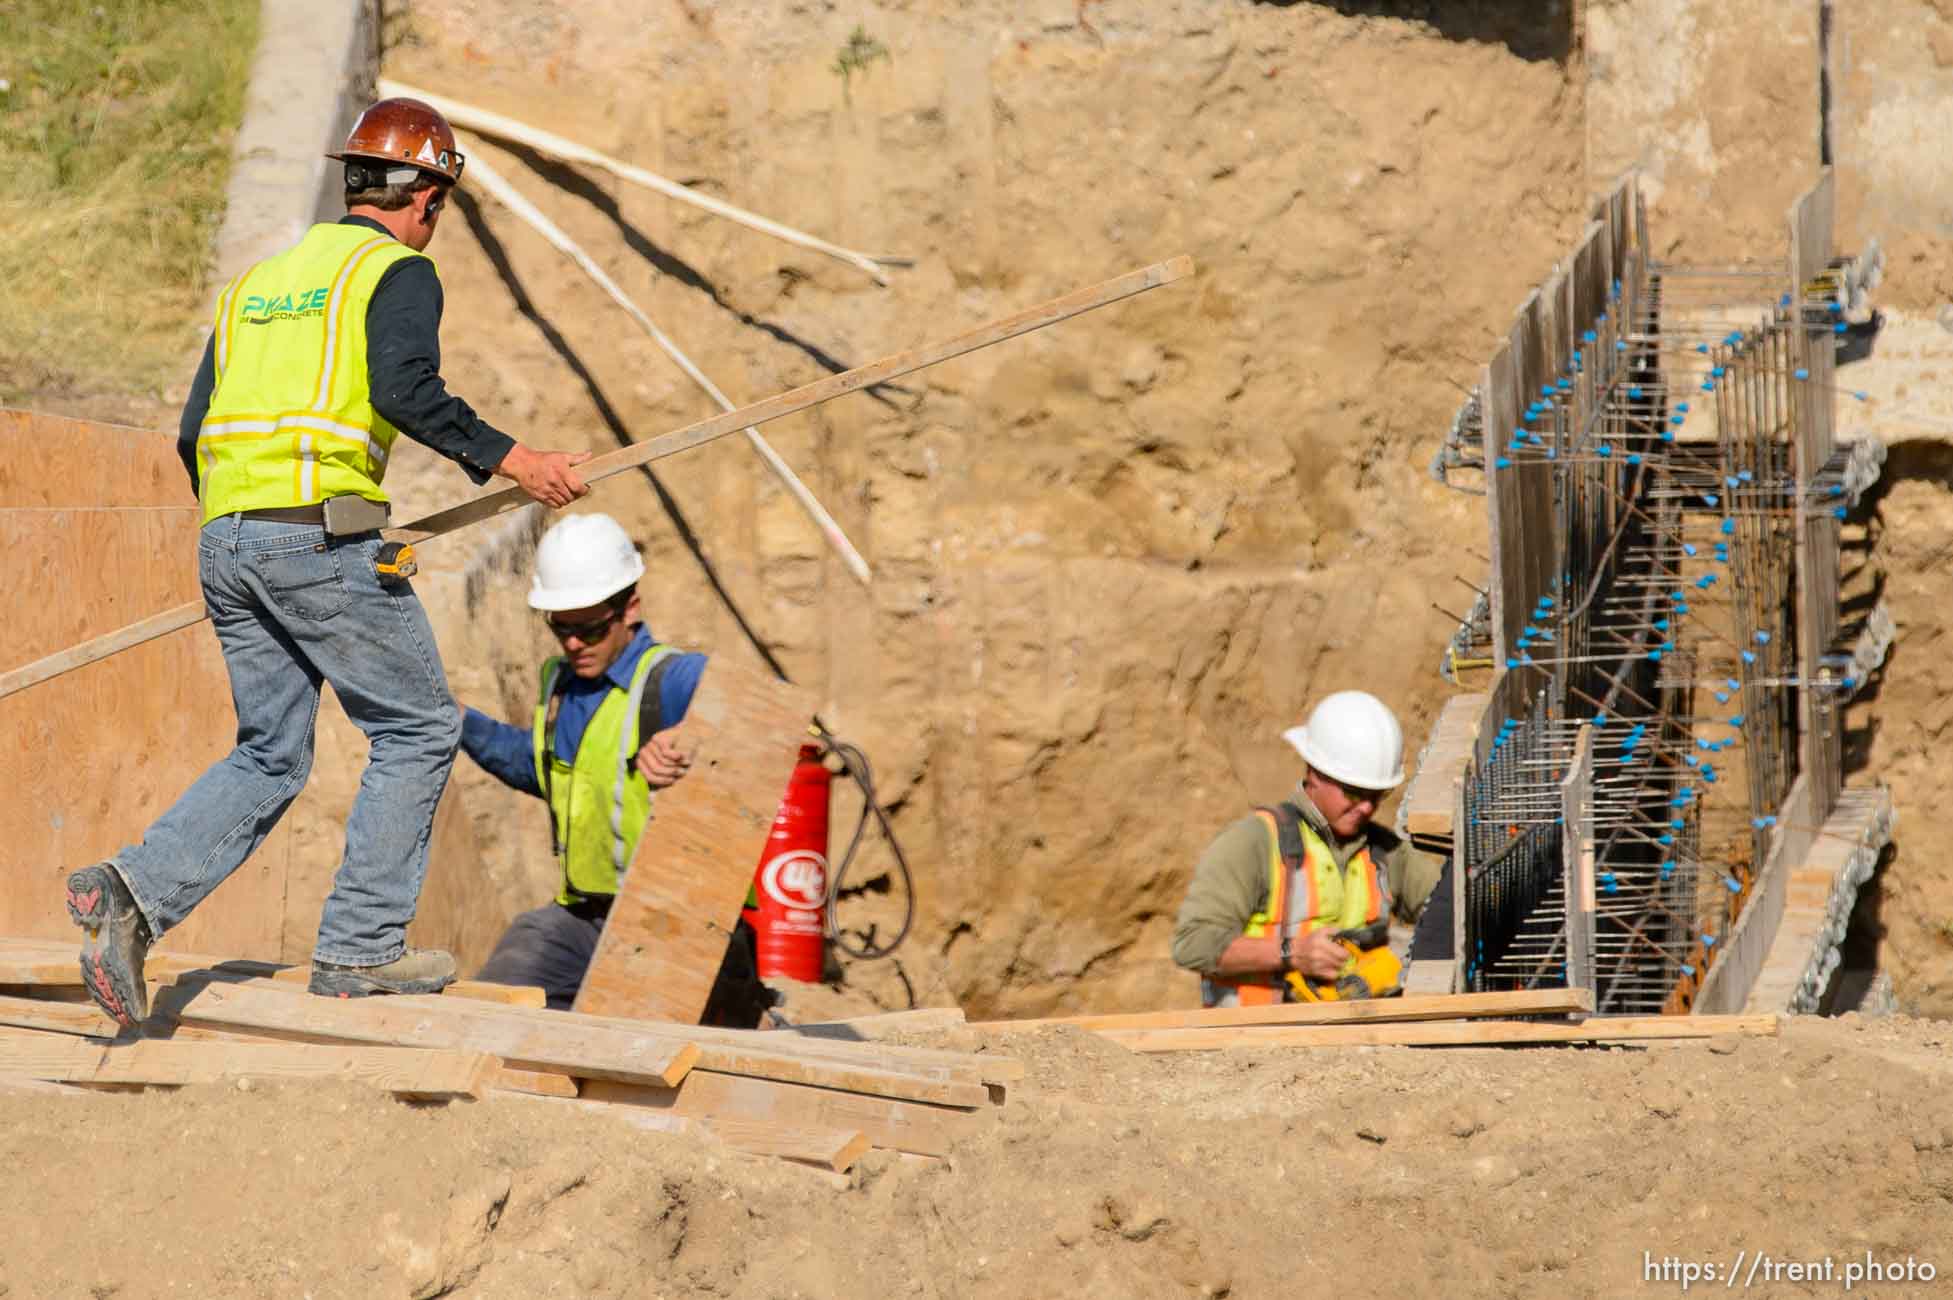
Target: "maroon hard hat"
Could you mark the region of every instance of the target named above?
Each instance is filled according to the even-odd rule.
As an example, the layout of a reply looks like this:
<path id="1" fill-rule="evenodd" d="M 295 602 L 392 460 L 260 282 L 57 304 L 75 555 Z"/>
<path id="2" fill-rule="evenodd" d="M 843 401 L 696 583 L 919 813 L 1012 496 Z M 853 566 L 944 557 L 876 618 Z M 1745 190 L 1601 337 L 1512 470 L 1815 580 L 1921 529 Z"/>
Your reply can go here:
<path id="1" fill-rule="evenodd" d="M 441 113 L 423 101 L 410 98 L 391 98 L 379 101 L 365 110 L 354 124 L 342 149 L 325 155 L 343 161 L 366 160 L 411 166 L 452 183 L 459 181 L 466 160 L 458 149 L 453 129 Z"/>

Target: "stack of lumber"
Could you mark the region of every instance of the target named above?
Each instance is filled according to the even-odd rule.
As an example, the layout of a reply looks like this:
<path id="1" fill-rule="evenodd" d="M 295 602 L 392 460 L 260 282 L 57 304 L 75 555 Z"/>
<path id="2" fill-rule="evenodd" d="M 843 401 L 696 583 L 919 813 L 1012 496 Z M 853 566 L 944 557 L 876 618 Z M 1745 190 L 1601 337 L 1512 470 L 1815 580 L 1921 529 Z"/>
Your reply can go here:
<path id="1" fill-rule="evenodd" d="M 1778 1029 L 1775 1015 L 1592 1017 L 1592 991 L 1579 988 L 1498 993 L 1413 995 L 1374 1000 L 1084 1016 L 977 1023 L 971 1028 L 992 1033 L 1009 1033 L 1063 1026 L 1094 1032 L 1133 1051 L 1148 1053 L 1283 1046 L 1500 1046 L 1557 1043 L 1591 1043 L 1708 1038 L 1733 1034 L 1774 1035 Z M 1556 1017 L 1552 1019 L 1500 1019 L 1510 1017 Z"/>
<path id="2" fill-rule="evenodd" d="M 304 969 L 157 952 L 148 959 L 152 1014 L 139 1031 L 124 1034 L 85 997 L 74 945 L 0 938 L 0 1087 L 71 1086 L 125 1088 L 180 1085 L 237 1077 L 333 1077 L 361 1079 L 413 1099 L 518 1098 L 609 1111 L 648 1129 L 708 1131 L 733 1149 L 785 1158 L 840 1174 L 872 1147 L 935 1158 L 973 1127 L 1023 1073 L 1018 1063 L 998 1056 L 896 1046 L 846 1034 L 841 1021 L 826 1035 L 727 1030 L 543 1010 L 540 991 L 462 982 L 438 996 L 327 999 L 307 995 Z"/>

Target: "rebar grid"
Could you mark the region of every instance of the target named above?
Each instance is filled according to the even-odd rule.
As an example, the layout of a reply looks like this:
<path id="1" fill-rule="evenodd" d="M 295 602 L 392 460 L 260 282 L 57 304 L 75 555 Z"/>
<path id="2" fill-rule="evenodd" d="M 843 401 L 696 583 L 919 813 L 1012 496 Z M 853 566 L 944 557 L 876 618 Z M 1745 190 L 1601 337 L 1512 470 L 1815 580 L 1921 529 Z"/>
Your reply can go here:
<path id="1" fill-rule="evenodd" d="M 1471 403 L 1471 423 L 1482 426 L 1495 555 L 1489 619 L 1498 680 L 1466 783 L 1455 851 L 1463 885 L 1463 986 L 1476 991 L 1592 983 L 1598 1011 L 1622 1014 L 1684 1010 L 1752 892 L 1794 779 L 1812 767 L 1827 810 L 1840 776 L 1835 739 L 1835 657 L 1812 653 L 1836 635 L 1836 530 L 1854 470 L 1830 443 L 1831 341 L 1842 329 L 1841 277 L 1806 273 L 1814 237 L 1804 229 L 1795 271 L 1664 265 L 1646 255 L 1645 221 L 1630 180 L 1606 202 L 1583 244 L 1530 301 Z M 1828 727 L 1828 746 L 1812 746 L 1811 726 Z"/>

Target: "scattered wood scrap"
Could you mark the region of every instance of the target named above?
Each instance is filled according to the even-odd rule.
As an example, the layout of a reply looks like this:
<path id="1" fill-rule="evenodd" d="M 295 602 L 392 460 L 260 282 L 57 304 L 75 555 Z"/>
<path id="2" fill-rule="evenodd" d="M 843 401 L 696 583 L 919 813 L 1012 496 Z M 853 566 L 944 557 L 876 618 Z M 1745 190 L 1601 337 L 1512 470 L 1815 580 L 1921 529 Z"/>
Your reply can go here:
<path id="1" fill-rule="evenodd" d="M 151 958 L 152 1015 L 139 1031 L 125 1032 L 81 996 L 75 946 L 0 939 L 0 1091 L 141 1090 L 239 1078 L 343 1078 L 364 1081 L 416 1100 L 507 1099 L 512 1103 L 567 1106 L 657 1131 L 706 1134 L 734 1150 L 792 1161 L 810 1176 L 834 1178 L 874 1147 L 919 1158 L 939 1157 L 983 1120 L 1006 1084 L 1023 1077 L 1019 1063 L 991 1054 L 913 1048 L 873 1041 L 876 1025 L 837 1037 L 720 1029 L 552 1011 L 521 1004 L 528 993 L 499 986 L 453 987 L 441 996 L 328 999 L 307 994 L 302 967 L 159 952 Z"/>

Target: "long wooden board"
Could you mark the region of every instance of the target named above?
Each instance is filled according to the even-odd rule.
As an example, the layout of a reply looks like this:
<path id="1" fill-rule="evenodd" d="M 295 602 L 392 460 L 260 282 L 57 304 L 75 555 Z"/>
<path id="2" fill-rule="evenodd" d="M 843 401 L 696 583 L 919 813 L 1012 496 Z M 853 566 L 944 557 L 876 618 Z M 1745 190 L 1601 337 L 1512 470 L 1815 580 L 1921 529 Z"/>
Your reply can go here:
<path id="1" fill-rule="evenodd" d="M 808 692 L 714 656 L 702 674 L 679 732 L 681 744 L 695 755 L 689 774 L 656 796 L 653 813 L 607 919 L 574 1007 L 577 1012 L 696 1025 L 703 1011 L 817 705 Z"/>
<path id="2" fill-rule="evenodd" d="M 621 1105 L 587 1099 L 571 1103 L 585 1113 L 618 1119 L 637 1128 L 666 1133 L 704 1132 L 712 1135 L 732 1149 L 755 1155 L 776 1157 L 843 1173 L 873 1146 L 866 1135 L 858 1130 L 784 1125 L 735 1118 L 701 1119 L 629 1102 Z M 535 1097 L 520 1097 L 519 1101 L 534 1102 Z"/>
<path id="3" fill-rule="evenodd" d="M 722 414 L 588 461 L 577 471 L 588 484 L 734 433 L 1039 329 L 1193 274 L 1192 258 L 1183 255 L 1078 290 L 940 342 L 923 345 Z M 204 618 L 201 601 L 192 601 L 0 674 L 0 699 Z M 519 488 L 490 493 L 386 532 L 388 539 L 418 543 L 523 506 L 530 500 Z"/>
<path id="4" fill-rule="evenodd" d="M 362 1047 L 328 1047 L 206 1042 L 186 1043 L 144 1040 L 107 1048 L 60 1035 L 0 1029 L 0 1072 L 58 1082 L 98 1085 L 178 1086 L 244 1076 L 292 1078 L 352 1078 L 404 1096 L 429 1099 L 481 1096 L 500 1063 L 489 1053 Z"/>
<path id="5" fill-rule="evenodd" d="M 932 1155 L 946 1154 L 954 1140 L 968 1132 L 973 1119 L 969 1112 L 905 1101 L 754 1078 L 695 1071 L 676 1089 L 642 1088 L 597 1081 L 584 1084 L 584 1099 L 668 1111 L 678 1115 L 719 1121 L 732 1120 L 767 1123 L 790 1128 L 806 1127 L 860 1131 L 876 1147 Z"/>
<path id="6" fill-rule="evenodd" d="M 121 1031 L 121 1025 L 90 1003 L 45 1000 L 0 995 L 0 1026 L 103 1038 L 115 1038 Z"/>
<path id="7" fill-rule="evenodd" d="M 1149 1053 L 1264 1047 L 1437 1046 L 1487 1046 L 1712 1038 L 1727 1035 L 1776 1035 L 1779 1026 L 1776 1016 L 1657 1016 L 1649 1017 L 1594 1018 L 1575 1024 L 1488 1021 L 1218 1029 L 1099 1030 L 1105 1037 L 1133 1051 Z"/>
<path id="8" fill-rule="evenodd" d="M 286 989 L 187 980 L 159 994 L 155 1011 L 187 1024 L 345 1042 L 493 1052 L 515 1067 L 666 1086 L 679 1083 L 698 1058 L 700 1050 L 692 1044 L 585 1023 L 563 1016 L 541 1025 L 491 1005 L 433 996 L 338 999 L 295 995 Z"/>
<path id="9" fill-rule="evenodd" d="M 1417 995 L 1326 1003 L 1307 1003 L 982 1022 L 971 1025 L 970 1029 L 994 1033 L 1009 1033 L 1064 1026 L 1090 1030 L 1213 1029 L 1258 1026 L 1341 1024 L 1362 1021 L 1395 1022 L 1508 1016 L 1591 1013 L 1594 1004 L 1590 989 L 1552 989 L 1468 994 Z"/>

